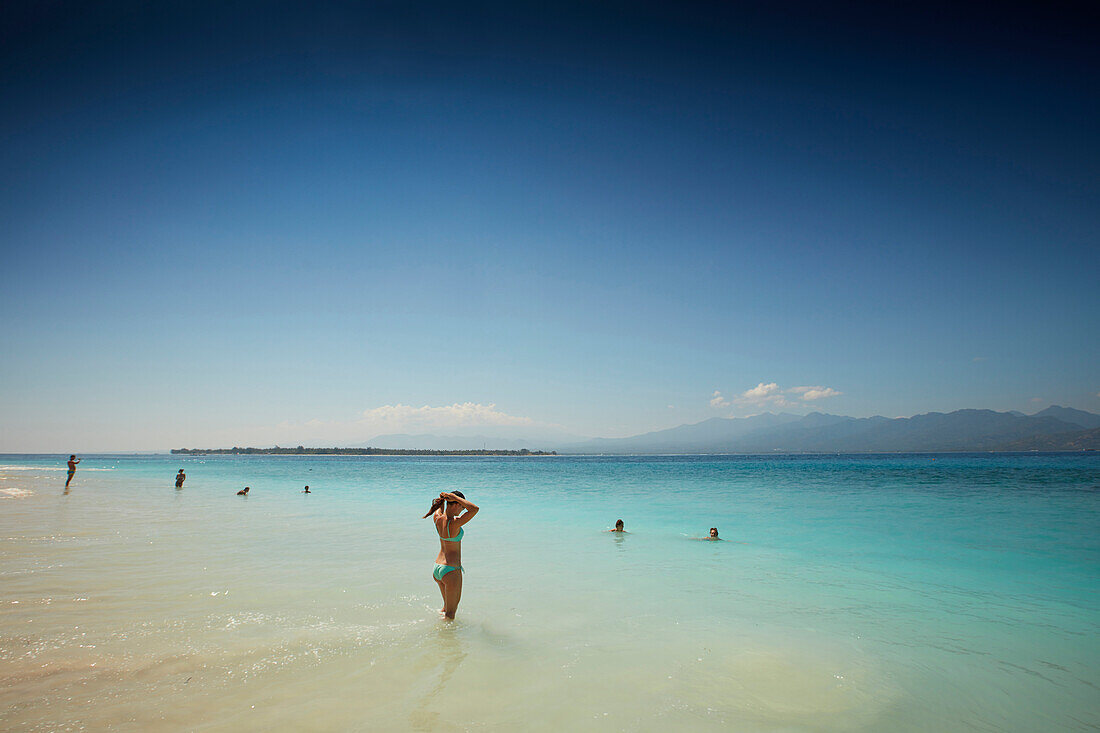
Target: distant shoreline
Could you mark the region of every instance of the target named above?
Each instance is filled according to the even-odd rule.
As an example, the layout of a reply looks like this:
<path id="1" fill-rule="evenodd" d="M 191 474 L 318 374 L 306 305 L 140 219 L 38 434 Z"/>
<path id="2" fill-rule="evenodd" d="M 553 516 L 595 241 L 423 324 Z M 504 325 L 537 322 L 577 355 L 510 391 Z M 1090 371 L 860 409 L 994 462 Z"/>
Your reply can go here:
<path id="1" fill-rule="evenodd" d="M 532 451 L 527 449 L 511 450 L 492 450 L 486 449 L 464 450 L 398 449 L 368 448 L 308 448 L 301 446 L 294 448 L 282 448 L 277 446 L 273 448 L 243 448 L 237 447 L 225 449 L 190 449 L 184 448 L 171 450 L 171 455 L 343 455 L 414 456 L 418 455 L 437 456 L 540 456 L 557 455 L 556 451 Z"/>

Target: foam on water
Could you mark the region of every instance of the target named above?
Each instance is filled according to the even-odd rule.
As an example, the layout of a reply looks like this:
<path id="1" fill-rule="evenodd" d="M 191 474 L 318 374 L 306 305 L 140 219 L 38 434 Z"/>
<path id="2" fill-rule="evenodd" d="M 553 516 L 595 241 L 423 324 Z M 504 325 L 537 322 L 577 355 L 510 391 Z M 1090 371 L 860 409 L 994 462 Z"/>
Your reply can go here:
<path id="1" fill-rule="evenodd" d="M 1088 456 L 920 456 L 800 458 L 366 458 L 110 456 L 85 458 L 67 495 L 53 467 L 65 457 L 8 457 L 29 494 L 0 513 L 0 728 L 13 729 L 233 730 L 267 728 L 325 730 L 607 729 L 800 730 L 1058 730 L 1100 725 L 1095 694 L 1100 681 L 1100 459 Z M 429 575 L 438 545 L 423 514 L 433 494 L 458 487 L 483 507 L 463 540 L 464 596 L 456 623 L 438 620 L 439 594 Z M 630 534 L 614 536 L 602 531 L 621 516 Z M 713 525 L 727 542 L 695 542 Z M 179 467 L 189 474 L 183 491 L 172 486 Z M 247 483 L 250 497 L 234 496 Z"/>
<path id="2" fill-rule="evenodd" d="M 67 472 L 67 466 L 63 464 L 58 466 L 50 465 L 30 465 L 8 464 L 0 464 L 0 472 L 7 471 L 23 471 L 46 472 Z M 112 467 L 88 467 L 78 466 L 78 472 L 89 471 L 109 471 L 116 470 Z"/>
<path id="3" fill-rule="evenodd" d="M 35 493 L 29 490 L 12 487 L 7 487 L 5 488 L 0 488 L 0 497 L 5 498 L 23 498 L 31 496 Z"/>

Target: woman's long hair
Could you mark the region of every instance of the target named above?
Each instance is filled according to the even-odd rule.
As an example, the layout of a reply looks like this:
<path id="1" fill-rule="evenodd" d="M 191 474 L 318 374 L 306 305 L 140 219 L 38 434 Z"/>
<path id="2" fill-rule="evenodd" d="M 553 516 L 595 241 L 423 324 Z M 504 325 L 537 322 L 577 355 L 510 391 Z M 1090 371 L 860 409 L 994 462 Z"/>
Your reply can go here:
<path id="1" fill-rule="evenodd" d="M 437 497 L 433 502 L 429 510 L 422 518 L 427 518 L 432 515 L 446 503 L 442 497 Z M 461 498 L 465 498 L 463 493 L 459 491 L 454 491 L 453 494 Z"/>

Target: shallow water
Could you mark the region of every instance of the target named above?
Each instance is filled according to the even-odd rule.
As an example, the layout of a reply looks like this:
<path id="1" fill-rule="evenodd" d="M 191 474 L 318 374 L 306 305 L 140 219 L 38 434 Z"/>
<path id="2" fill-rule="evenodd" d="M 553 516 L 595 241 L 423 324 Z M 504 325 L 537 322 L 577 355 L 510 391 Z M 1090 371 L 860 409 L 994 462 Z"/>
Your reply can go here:
<path id="1" fill-rule="evenodd" d="M 488 458 L 91 456 L 82 462 L 67 496 L 63 456 L 0 456 L 0 727 L 10 730 L 233 730 L 263 728 L 334 730 L 673 729 L 772 731 L 1082 730 L 1100 724 L 1100 455 Z M 438 547 L 430 521 L 419 520 L 438 491 L 460 489 L 483 508 L 463 540 L 464 594 L 456 622 L 439 621 L 440 597 L 430 574 Z M 630 534 L 618 537 L 603 531 L 621 516 Z M 694 541 L 716 524 L 725 542 Z M 184 490 L 172 488 L 178 467 L 188 472 Z"/>

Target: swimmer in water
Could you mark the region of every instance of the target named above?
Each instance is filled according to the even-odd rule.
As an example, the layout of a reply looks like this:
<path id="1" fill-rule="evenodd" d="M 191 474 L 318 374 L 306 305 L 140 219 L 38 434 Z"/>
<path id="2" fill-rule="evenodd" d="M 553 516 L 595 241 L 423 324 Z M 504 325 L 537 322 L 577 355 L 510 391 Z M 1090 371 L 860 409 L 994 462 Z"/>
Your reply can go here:
<path id="1" fill-rule="evenodd" d="M 432 517 L 440 543 L 440 549 L 437 555 L 433 576 L 441 593 L 444 605 L 440 612 L 446 619 L 454 619 L 457 608 L 461 598 L 464 569 L 461 564 L 461 543 L 464 533 L 463 525 L 469 522 L 479 511 L 479 507 L 465 499 L 461 492 L 443 492 L 433 502 L 428 512 L 422 518 Z"/>
<path id="2" fill-rule="evenodd" d="M 186 477 L 185 471 L 181 468 L 178 472 L 176 477 L 175 488 L 182 488 Z"/>
<path id="3" fill-rule="evenodd" d="M 615 528 L 607 531 L 611 532 L 615 532 L 624 533 L 625 531 L 624 527 L 624 523 L 622 519 L 618 519 L 615 524 Z"/>
<path id="4" fill-rule="evenodd" d="M 310 489 L 308 485 L 306 485 L 302 493 L 309 494 L 311 493 Z"/>
<path id="5" fill-rule="evenodd" d="M 247 496 L 249 491 L 250 491 L 250 487 L 246 487 L 242 490 L 238 491 L 237 494 L 239 496 Z"/>
<path id="6" fill-rule="evenodd" d="M 76 464 L 80 463 L 82 459 L 76 459 L 75 454 L 70 455 L 67 465 L 68 465 L 68 476 L 64 487 L 67 489 L 76 472 Z"/>
<path id="7" fill-rule="evenodd" d="M 721 541 L 719 537 L 718 529 L 716 527 L 712 527 L 709 532 L 709 536 L 701 539 L 713 541 Z"/>

